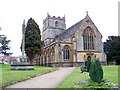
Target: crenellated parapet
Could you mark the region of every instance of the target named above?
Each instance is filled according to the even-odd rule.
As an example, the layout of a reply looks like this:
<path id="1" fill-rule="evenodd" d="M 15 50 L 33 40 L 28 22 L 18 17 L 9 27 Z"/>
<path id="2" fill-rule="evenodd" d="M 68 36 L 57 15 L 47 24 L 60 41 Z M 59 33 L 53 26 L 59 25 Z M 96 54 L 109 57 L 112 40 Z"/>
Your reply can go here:
<path id="1" fill-rule="evenodd" d="M 66 30 L 65 17 L 66 16 L 62 17 L 58 16 L 59 17 L 49 15 L 48 13 L 47 16 L 43 21 L 43 27 L 42 36 L 42 40 L 45 40 L 43 41 L 47 43 L 45 44 L 48 44 L 52 42 L 56 36 L 60 34 L 61 33 Z"/>
<path id="2" fill-rule="evenodd" d="M 52 19 L 61 20 L 65 21 L 65 16 L 63 17 L 57 16 L 59 17 L 49 15 L 49 13 L 48 13 L 46 18 L 43 20 L 43 24 L 47 21 L 45 20 Z"/>

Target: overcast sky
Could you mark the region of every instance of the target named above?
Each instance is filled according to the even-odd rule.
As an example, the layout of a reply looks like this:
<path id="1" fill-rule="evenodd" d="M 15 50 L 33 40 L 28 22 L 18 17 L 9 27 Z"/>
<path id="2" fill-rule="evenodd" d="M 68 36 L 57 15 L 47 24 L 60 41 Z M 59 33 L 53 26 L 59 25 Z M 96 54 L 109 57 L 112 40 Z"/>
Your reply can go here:
<path id="1" fill-rule="evenodd" d="M 63 17 L 65 14 L 66 18 L 66 27 L 68 28 L 82 19 L 86 16 L 86 11 L 88 11 L 88 13 L 91 18 L 103 36 L 102 42 L 103 40 L 103 42 L 109 37 L 107 36 L 113 35 L 117 36 L 118 34 L 118 1 L 120 0 L 0 0 L 0 26 L 2 29 L 0 32 L 0 34 L 2 34 L 6 35 L 9 40 L 11 40 L 10 44 L 11 50 L 13 53 L 12 57 L 13 56 L 16 56 L 21 55 L 20 44 L 21 46 L 22 34 L 22 27 L 23 19 L 25 19 L 27 24 L 27 20 L 32 17 L 36 22 L 39 26 L 41 31 L 42 31 L 42 27 L 43 19 L 46 18 L 48 12 L 51 16 L 58 16 Z"/>

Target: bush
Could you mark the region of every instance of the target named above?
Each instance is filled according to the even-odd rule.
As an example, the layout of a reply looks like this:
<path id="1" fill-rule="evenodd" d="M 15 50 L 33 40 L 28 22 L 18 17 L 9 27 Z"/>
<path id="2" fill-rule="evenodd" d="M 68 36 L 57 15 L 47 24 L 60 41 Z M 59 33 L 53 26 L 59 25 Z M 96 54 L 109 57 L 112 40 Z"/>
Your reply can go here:
<path id="1" fill-rule="evenodd" d="M 82 66 L 81 69 L 81 71 L 82 73 L 87 71 L 87 67 L 86 66 Z"/>
<path id="2" fill-rule="evenodd" d="M 91 59 L 88 59 L 86 64 L 87 66 L 87 71 L 88 73 L 90 69 Z"/>
<path id="3" fill-rule="evenodd" d="M 89 73 L 90 79 L 98 83 L 101 83 L 103 78 L 103 70 L 101 66 L 101 64 L 98 58 L 97 60 L 91 61 Z"/>

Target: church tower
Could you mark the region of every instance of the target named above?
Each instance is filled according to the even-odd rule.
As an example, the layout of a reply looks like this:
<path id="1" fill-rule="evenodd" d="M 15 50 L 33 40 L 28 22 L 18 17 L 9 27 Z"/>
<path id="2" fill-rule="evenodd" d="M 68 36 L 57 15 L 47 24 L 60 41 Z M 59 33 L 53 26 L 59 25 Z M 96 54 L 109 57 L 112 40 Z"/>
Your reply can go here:
<path id="1" fill-rule="evenodd" d="M 42 38 L 43 42 L 44 40 L 45 45 L 47 45 L 53 41 L 55 37 L 65 30 L 66 29 L 65 18 L 65 17 L 60 18 L 62 17 L 60 17 L 50 16 L 48 13 L 46 19 L 43 20 L 43 25 Z"/>

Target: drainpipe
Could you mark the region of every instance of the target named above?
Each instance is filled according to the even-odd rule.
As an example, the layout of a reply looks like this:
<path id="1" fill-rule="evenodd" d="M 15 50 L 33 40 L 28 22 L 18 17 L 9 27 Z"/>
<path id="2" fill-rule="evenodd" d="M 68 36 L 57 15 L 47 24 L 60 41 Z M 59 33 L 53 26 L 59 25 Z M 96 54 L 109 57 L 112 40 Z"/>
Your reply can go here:
<path id="1" fill-rule="evenodd" d="M 75 50 L 76 58 L 76 68 L 78 66 L 77 61 L 77 38 L 76 40 L 76 52 Z"/>

